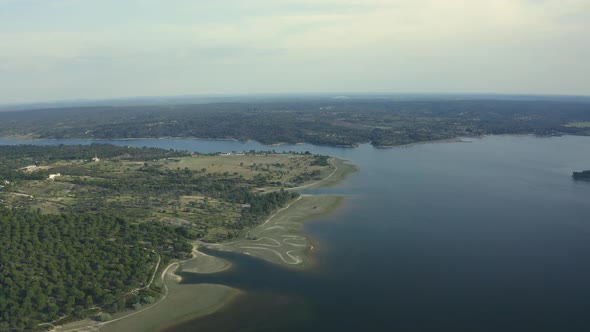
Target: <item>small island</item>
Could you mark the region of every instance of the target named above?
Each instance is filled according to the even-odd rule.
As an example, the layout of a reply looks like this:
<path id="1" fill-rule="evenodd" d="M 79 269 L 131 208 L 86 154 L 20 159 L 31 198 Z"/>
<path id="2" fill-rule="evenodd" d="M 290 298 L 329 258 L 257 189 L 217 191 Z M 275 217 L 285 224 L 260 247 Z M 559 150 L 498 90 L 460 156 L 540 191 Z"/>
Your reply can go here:
<path id="1" fill-rule="evenodd" d="M 573 172 L 572 176 L 574 180 L 590 181 L 590 170 L 584 170 L 586 171 L 578 172 Z"/>

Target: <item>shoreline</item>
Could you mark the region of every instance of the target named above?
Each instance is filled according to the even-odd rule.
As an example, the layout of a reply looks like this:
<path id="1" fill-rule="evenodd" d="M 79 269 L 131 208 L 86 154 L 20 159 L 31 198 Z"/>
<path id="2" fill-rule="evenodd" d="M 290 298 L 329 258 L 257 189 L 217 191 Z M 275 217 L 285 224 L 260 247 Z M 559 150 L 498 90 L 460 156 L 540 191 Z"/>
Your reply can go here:
<path id="1" fill-rule="evenodd" d="M 213 250 L 228 251 L 256 257 L 287 268 L 300 269 L 308 269 L 317 263 L 312 251 L 317 250 L 318 244 L 310 235 L 303 232 L 303 224 L 332 213 L 342 205 L 345 195 L 307 195 L 303 194 L 267 218 L 264 222 L 248 231 L 245 237 L 231 242 L 216 244 L 210 244 L 195 242 Z M 321 180 L 305 185 L 289 189 L 293 190 L 329 186 L 338 183 L 351 174 L 358 171 L 358 167 L 343 159 L 331 157 L 330 162 L 335 168 L 329 175 Z M 228 306 L 232 301 L 218 303 L 209 314 Z M 193 252 L 214 260 L 223 261 L 223 259 L 200 252 L 197 247 Z M 213 273 L 224 271 L 231 268 L 231 262 L 225 262 L 226 264 Z M 208 273 L 203 271 L 182 269 L 186 272 Z M 182 324 L 182 320 L 168 326 L 172 327 Z M 197 319 L 206 315 L 196 315 L 193 319 Z"/>
<path id="2" fill-rule="evenodd" d="M 454 137 L 456 138 L 439 139 L 437 140 L 423 141 L 411 143 L 399 145 L 391 145 L 379 146 L 375 146 L 375 148 L 382 149 L 388 149 L 403 148 L 426 144 L 450 143 L 469 143 L 471 142 L 463 139 L 464 138 L 458 137 Z M 485 136 L 481 136 L 482 138 Z"/>
<path id="3" fill-rule="evenodd" d="M 88 318 L 63 325 L 54 327 L 48 331 L 55 332 L 99 331 L 108 332 L 142 330 L 161 330 L 179 323 L 208 315 L 213 313 L 237 299 L 243 292 L 237 289 L 222 285 L 208 284 L 185 285 L 181 283 L 182 278 L 178 273 L 184 264 L 192 262 L 203 271 L 196 272 L 193 267 L 189 270 L 182 270 L 183 272 L 198 273 L 216 273 L 232 268 L 230 263 L 201 252 L 195 246 L 193 250 L 193 257 L 183 261 L 173 262 L 168 265 L 154 282 L 161 283 L 164 291 L 155 302 L 137 311 L 128 311 L 115 314 L 112 320 L 104 322 L 99 322 Z M 197 261 L 202 257 L 211 258 L 222 264 L 212 265 L 206 262 Z"/>
<path id="4" fill-rule="evenodd" d="M 347 145 L 341 144 L 340 145 L 336 144 L 333 145 L 329 144 L 315 144 L 307 142 L 287 143 L 283 142 L 277 143 L 264 143 L 256 140 L 250 139 L 245 140 L 233 138 L 210 138 L 188 137 L 147 137 L 117 138 L 41 138 L 24 135 L 14 135 L 12 136 L 0 136 L 0 140 L 13 141 L 17 141 L 24 142 L 21 144 L 27 144 L 27 142 L 52 141 L 85 141 L 89 142 L 106 141 L 116 141 L 123 142 L 128 141 L 151 140 L 163 140 L 167 139 L 172 140 L 186 140 L 209 141 L 221 141 L 219 142 L 227 141 L 238 142 L 246 144 L 246 143 L 253 142 L 269 148 L 273 148 L 290 145 L 299 146 L 311 145 L 312 146 L 321 146 L 337 148 L 358 148 L 359 144 L 365 144 L 361 142 Z"/>
<path id="5" fill-rule="evenodd" d="M 198 246 L 202 244 L 196 240 L 193 244 L 193 254 L 194 258 L 183 262 L 179 265 L 173 273 L 171 273 L 178 282 L 182 282 L 182 277 L 177 272 L 185 272 L 199 274 L 211 274 L 225 271 L 231 268 L 232 264 L 227 261 L 217 257 L 209 255 L 198 250 Z"/>
<path id="6" fill-rule="evenodd" d="M 251 139 L 223 138 L 183 137 L 166 136 L 164 137 L 141 137 L 119 138 L 58 138 L 41 138 L 28 135 L 14 135 L 10 136 L 0 136 L 0 140 L 29 142 L 42 141 L 86 141 L 90 142 L 95 141 L 118 141 L 122 142 L 127 141 L 152 140 L 191 140 L 214 141 L 228 141 L 245 143 L 254 142 L 270 148 L 290 145 L 299 146 L 311 145 L 314 146 L 321 146 L 337 148 L 348 148 L 352 149 L 357 148 L 362 144 L 368 144 L 379 149 L 386 149 L 411 146 L 421 144 L 452 142 L 462 142 L 461 137 L 417 142 L 399 145 L 385 145 L 381 146 L 373 145 L 369 142 L 358 142 L 350 144 L 315 144 L 308 142 L 286 143 L 288 142 L 269 143 L 265 143 Z M 482 138 L 488 136 L 501 136 L 505 135 L 512 136 L 518 136 L 535 135 L 533 134 L 500 134 L 496 135 L 488 135 L 474 136 L 474 138 Z M 582 135 L 571 135 L 574 136 L 584 136 Z"/>
<path id="7" fill-rule="evenodd" d="M 160 331 L 180 323 L 188 321 L 209 315 L 228 305 L 244 294 L 241 290 L 222 285 L 212 284 L 181 284 L 182 279 L 177 273 L 182 265 L 177 262 L 170 264 L 162 274 L 163 278 L 163 284 L 166 290 L 166 297 L 161 299 L 157 304 L 145 311 L 133 316 L 129 315 L 122 317 L 117 321 L 112 320 L 99 327 L 99 331 L 104 332 L 131 331 Z"/>
<path id="8" fill-rule="evenodd" d="M 203 246 L 214 250 L 234 252 L 255 257 L 289 268 L 306 268 L 314 264 L 312 251 L 317 248 L 317 243 L 307 234 L 303 232 L 304 223 L 334 212 L 342 203 L 346 196 L 340 195 L 310 195 L 302 194 L 286 206 L 278 210 L 259 225 L 249 230 L 245 237 L 224 243 L 209 244 L 203 243 Z M 335 168 L 330 174 L 321 180 L 300 186 L 286 189 L 292 191 L 313 188 L 322 188 L 337 184 L 351 174 L 358 171 L 358 167 L 343 159 L 332 157 L 329 161 Z"/>
<path id="9" fill-rule="evenodd" d="M 193 242 L 192 258 L 170 263 L 157 278 L 153 275 L 151 281 L 163 286 L 163 292 L 155 302 L 136 311 L 127 311 L 113 314 L 113 319 L 105 322 L 94 321 L 88 318 L 52 328 L 53 332 L 71 332 L 91 329 L 105 332 L 125 330 L 161 330 L 179 323 L 211 314 L 224 307 L 241 295 L 242 291 L 227 286 L 214 284 L 182 284 L 182 277 L 177 273 L 182 272 L 205 274 L 216 273 L 230 269 L 231 263 L 217 257 L 206 254 L 197 249 L 202 246 L 234 251 L 229 246 L 233 243 L 235 251 L 267 260 L 285 266 L 301 268 L 314 264 L 311 252 L 318 246 L 310 237 L 302 234 L 302 227 L 304 222 L 336 210 L 343 200 L 343 196 L 311 195 L 301 195 L 286 206 L 276 211 L 258 226 L 252 229 L 243 237 L 234 242 L 221 244 L 207 244 L 197 241 Z M 292 191 L 328 186 L 336 184 L 352 173 L 359 169 L 347 160 L 331 157 L 328 162 L 335 168 L 327 176 L 318 181 L 287 189 Z M 259 232 L 266 233 L 258 239 L 252 240 L 251 235 Z"/>
<path id="10" fill-rule="evenodd" d="M 410 147 L 423 144 L 444 143 L 470 143 L 463 138 L 480 139 L 496 136 L 508 136 L 519 137 L 526 136 L 549 137 L 574 136 L 589 136 L 584 134 L 562 133 L 558 135 L 539 135 L 532 133 L 523 133 L 521 134 L 486 134 L 474 136 L 461 136 L 443 139 L 439 139 L 424 141 L 420 141 L 406 144 L 396 145 L 373 145 L 370 141 L 362 142 L 357 142 L 349 144 L 317 144 L 306 142 L 286 143 L 288 142 L 266 143 L 251 139 L 223 138 L 191 137 L 176 137 L 172 136 L 158 137 L 141 137 L 119 138 L 49 138 L 40 138 L 29 135 L 22 135 L 0 136 L 0 140 L 14 141 L 12 142 L 21 141 L 24 145 L 28 142 L 43 141 L 85 141 L 89 142 L 96 141 L 118 141 L 122 142 L 126 141 L 149 140 L 166 140 L 164 139 L 179 140 L 224 141 L 229 141 L 245 143 L 254 142 L 263 146 L 271 148 L 289 145 L 300 146 L 310 145 L 312 146 L 353 149 L 358 147 L 363 144 L 368 144 L 377 149 L 388 149 Z"/>

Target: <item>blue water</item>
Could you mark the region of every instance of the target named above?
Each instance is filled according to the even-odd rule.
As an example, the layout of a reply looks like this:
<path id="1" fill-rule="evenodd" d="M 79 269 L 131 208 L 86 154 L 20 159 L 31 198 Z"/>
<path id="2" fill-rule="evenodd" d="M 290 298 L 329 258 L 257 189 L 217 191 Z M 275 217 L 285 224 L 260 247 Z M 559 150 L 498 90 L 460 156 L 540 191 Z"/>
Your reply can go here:
<path id="1" fill-rule="evenodd" d="M 208 317 L 178 325 L 169 331 L 517 331 L 590 331 L 590 184 L 571 180 L 571 171 L 590 169 L 590 138 L 572 136 L 548 138 L 496 136 L 459 143 L 424 144 L 406 148 L 377 149 L 365 144 L 355 149 L 319 147 L 309 145 L 268 147 L 252 142 L 171 139 L 151 140 L 101 141 L 122 145 L 164 147 L 205 152 L 255 150 L 293 150 L 334 155 L 352 160 L 361 170 L 339 186 L 327 191 L 347 195 L 345 205 L 332 215 L 308 223 L 304 230 L 320 245 L 315 254 L 318 263 L 310 270 L 298 271 L 281 268 L 250 257 L 226 253 L 214 253 L 234 262 L 234 269 L 211 275 L 184 274 L 185 282 L 204 282 L 225 284 L 242 289 L 246 294 L 232 305 Z M 44 144 L 61 144 L 65 141 L 43 141 Z"/>

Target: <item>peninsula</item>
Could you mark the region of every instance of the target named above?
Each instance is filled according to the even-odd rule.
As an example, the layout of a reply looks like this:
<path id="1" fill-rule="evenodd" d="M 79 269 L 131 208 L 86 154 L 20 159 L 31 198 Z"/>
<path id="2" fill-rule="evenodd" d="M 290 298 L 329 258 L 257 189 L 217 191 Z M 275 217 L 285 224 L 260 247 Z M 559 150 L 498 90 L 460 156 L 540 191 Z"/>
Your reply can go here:
<path id="1" fill-rule="evenodd" d="M 313 201 L 313 215 L 325 210 L 337 200 L 318 197 L 317 201 L 298 194 L 295 190 L 333 183 L 355 168 L 338 159 L 307 153 L 277 153 L 273 151 L 226 152 L 207 155 L 163 149 L 119 147 L 106 144 L 85 145 L 35 146 L 0 146 L 0 181 L 0 201 L 3 211 L 0 221 L 3 230 L 0 266 L 3 266 L 2 289 L 0 327 L 21 330 L 43 330 L 86 318 L 82 325 L 118 329 L 146 312 L 150 316 L 160 308 L 171 310 L 169 306 L 159 305 L 165 301 L 182 301 L 182 294 L 189 294 L 186 287 L 173 285 L 177 278 L 171 273 L 180 266 L 186 271 L 210 273 L 227 268 L 227 264 L 193 250 L 197 244 L 211 245 L 222 242 L 256 241 L 253 237 L 271 227 L 293 232 L 280 224 L 282 215 L 287 211 L 305 210 Z M 175 320 L 205 313 L 240 293 L 223 286 L 199 285 L 191 288 L 200 295 L 200 304 L 187 312 L 175 310 Z M 302 264 L 311 247 L 293 234 L 282 233 L 274 236 L 288 239 L 283 244 L 302 249 L 296 252 L 291 248 L 283 254 Z M 24 292 L 34 292 L 36 296 L 19 296 Z M 68 325 L 59 331 L 78 330 Z M 242 250 L 247 242 L 235 248 Z"/>

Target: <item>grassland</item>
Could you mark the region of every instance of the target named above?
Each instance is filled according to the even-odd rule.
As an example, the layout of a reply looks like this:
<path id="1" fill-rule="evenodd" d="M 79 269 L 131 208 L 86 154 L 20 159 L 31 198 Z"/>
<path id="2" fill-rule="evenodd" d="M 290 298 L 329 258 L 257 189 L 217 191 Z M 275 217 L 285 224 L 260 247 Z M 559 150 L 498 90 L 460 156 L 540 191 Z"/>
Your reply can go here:
<path id="1" fill-rule="evenodd" d="M 328 172 L 328 169 L 322 166 L 312 165 L 308 161 L 312 158 L 308 155 L 294 154 L 234 154 L 230 155 L 198 155 L 188 158 L 181 158 L 170 161 L 165 166 L 169 168 L 176 168 L 196 170 L 202 170 L 204 167 L 208 172 L 222 174 L 226 172 L 243 177 L 246 179 L 253 179 L 256 175 L 265 174 L 272 176 L 273 181 L 278 181 L 287 185 L 294 185 L 297 177 L 313 171 Z"/>
<path id="2" fill-rule="evenodd" d="M 45 213 L 73 213 L 106 209 L 115 210 L 139 222 L 160 222 L 188 228 L 193 237 L 212 242 L 243 236 L 243 212 L 251 207 L 246 201 L 227 198 L 238 190 L 245 190 L 257 193 L 273 192 L 318 182 L 332 174 L 337 166 L 330 164 L 319 164 L 316 156 L 304 154 L 253 153 L 249 154 L 215 155 L 196 155 L 174 158 L 166 158 L 144 162 L 128 160 L 123 157 L 103 159 L 98 162 L 79 160 L 60 160 L 41 166 L 37 172 L 47 174 L 62 174 L 53 180 L 45 178 L 22 181 L 14 181 L 9 190 L 0 191 L 0 204 Z"/>

